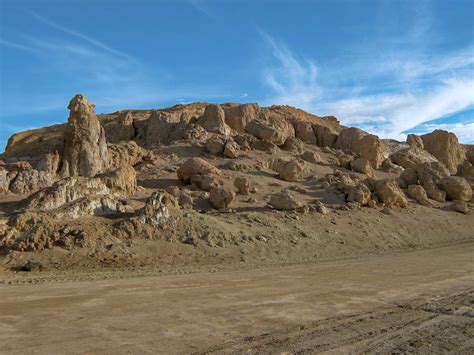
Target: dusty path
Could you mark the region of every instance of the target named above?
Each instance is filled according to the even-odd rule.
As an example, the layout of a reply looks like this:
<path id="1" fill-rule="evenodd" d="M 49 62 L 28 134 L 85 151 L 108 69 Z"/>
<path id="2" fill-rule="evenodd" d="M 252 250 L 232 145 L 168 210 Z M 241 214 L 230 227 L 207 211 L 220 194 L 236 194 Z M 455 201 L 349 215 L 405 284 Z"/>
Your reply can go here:
<path id="1" fill-rule="evenodd" d="M 260 270 L 140 278 L 120 280 L 10 286 L 0 286 L 0 352 L 5 353 L 181 353 L 264 352 L 372 351 L 409 350 L 435 352 L 456 349 L 466 353 L 474 351 L 474 244 L 352 260 Z"/>

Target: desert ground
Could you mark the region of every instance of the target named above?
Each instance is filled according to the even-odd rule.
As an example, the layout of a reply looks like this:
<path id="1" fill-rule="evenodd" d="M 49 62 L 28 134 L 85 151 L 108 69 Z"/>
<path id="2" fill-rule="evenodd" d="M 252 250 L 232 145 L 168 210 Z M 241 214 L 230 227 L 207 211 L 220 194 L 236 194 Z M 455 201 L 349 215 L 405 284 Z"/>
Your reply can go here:
<path id="1" fill-rule="evenodd" d="M 126 110 L 96 115 L 95 106 L 79 93 L 69 103 L 70 114 L 66 123 L 13 134 L 0 158 L 0 340 L 2 353 L 287 353 L 442 352 L 473 353 L 474 253 L 474 146 L 460 144 L 455 134 L 440 130 L 422 135 L 409 135 L 405 142 L 383 139 L 356 128 L 342 126 L 335 116 L 320 117 L 289 106 L 261 107 L 257 104 L 219 104 L 197 103 L 147 110 Z"/>

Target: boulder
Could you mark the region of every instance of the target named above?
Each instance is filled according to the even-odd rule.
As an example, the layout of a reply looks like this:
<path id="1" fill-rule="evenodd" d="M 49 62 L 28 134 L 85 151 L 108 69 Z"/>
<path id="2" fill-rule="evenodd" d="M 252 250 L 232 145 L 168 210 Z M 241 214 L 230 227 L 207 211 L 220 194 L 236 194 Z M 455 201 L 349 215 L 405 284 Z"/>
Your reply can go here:
<path id="1" fill-rule="evenodd" d="M 251 186 L 250 181 L 248 178 L 242 177 L 236 177 L 234 181 L 234 186 L 238 189 L 238 193 L 242 195 L 249 195 L 250 193 L 250 188 Z"/>
<path id="2" fill-rule="evenodd" d="M 191 185 L 200 190 L 206 191 L 210 191 L 213 187 L 217 187 L 221 184 L 220 183 L 216 175 L 206 174 L 196 174 L 191 177 Z"/>
<path id="3" fill-rule="evenodd" d="M 381 202 L 388 206 L 396 206 L 405 207 L 409 204 L 404 194 L 394 179 L 388 179 L 386 180 L 378 181 L 375 186 L 377 195 L 380 201 Z"/>
<path id="4" fill-rule="evenodd" d="M 378 169 L 381 165 L 385 158 L 384 153 L 384 147 L 382 142 L 377 136 L 369 134 L 363 137 L 360 142 L 360 147 L 358 153 L 362 159 L 366 159 L 371 165 L 374 169 Z"/>
<path id="5" fill-rule="evenodd" d="M 346 196 L 346 201 L 349 202 L 356 202 L 360 204 L 360 206 L 364 206 L 368 204 L 371 200 L 371 193 L 369 189 L 366 185 L 362 183 L 359 183 L 355 185 L 354 186 L 349 184 L 344 188 L 344 192 Z"/>
<path id="6" fill-rule="evenodd" d="M 58 151 L 54 150 L 55 151 L 51 151 L 40 158 L 36 165 L 36 169 L 40 171 L 43 171 L 52 176 L 56 175 L 58 172 L 60 167 L 61 161 L 61 157 Z"/>
<path id="7" fill-rule="evenodd" d="M 455 134 L 442 130 L 436 130 L 431 133 L 420 136 L 424 145 L 424 149 L 430 153 L 447 167 L 451 174 L 456 174 L 459 166 L 466 158 L 465 151 L 459 143 Z"/>
<path id="8" fill-rule="evenodd" d="M 446 192 L 447 199 L 463 201 L 467 202 L 471 200 L 472 196 L 472 189 L 468 182 L 464 178 L 457 176 L 448 176 L 443 178 L 439 181 L 438 185 L 442 190 Z"/>
<path id="9" fill-rule="evenodd" d="M 221 106 L 214 104 L 209 104 L 206 108 L 202 116 L 197 119 L 197 124 L 203 127 L 207 132 L 221 134 L 227 136 L 231 134 L 231 128 L 227 124 L 225 120 L 225 113 Z"/>
<path id="10" fill-rule="evenodd" d="M 469 213 L 469 208 L 468 204 L 464 201 L 455 200 L 451 205 L 451 208 L 455 211 L 460 213 L 467 214 Z"/>
<path id="11" fill-rule="evenodd" d="M 165 191 L 175 197 L 178 201 L 179 206 L 184 209 L 192 209 L 193 207 L 193 198 L 191 194 L 186 190 L 182 190 L 177 186 L 171 186 L 165 189 Z"/>
<path id="12" fill-rule="evenodd" d="M 150 117 L 147 121 L 145 141 L 147 147 L 151 148 L 161 144 L 165 144 L 174 139 L 181 139 L 181 133 L 177 135 L 176 131 L 180 131 L 179 130 L 178 126 L 181 121 L 181 115 L 174 113 L 159 111 L 154 111 Z M 187 124 L 187 121 L 182 123 L 181 128 Z M 175 136 L 171 137 L 172 133 Z"/>
<path id="13" fill-rule="evenodd" d="M 113 123 L 110 127 L 105 128 L 105 133 L 106 139 L 108 143 L 116 144 L 125 141 L 130 141 L 136 134 L 133 115 L 131 111 L 127 110 L 120 113 Z"/>
<path id="14" fill-rule="evenodd" d="M 417 169 L 417 167 L 425 163 L 437 162 L 437 159 L 427 152 L 419 149 L 405 148 L 395 152 L 390 155 L 390 159 L 396 164 L 405 168 L 410 168 Z"/>
<path id="15" fill-rule="evenodd" d="M 181 165 L 177 172 L 178 179 L 185 184 L 191 184 L 191 178 L 195 175 L 211 175 L 216 177 L 220 175 L 220 170 L 215 167 L 206 161 L 200 158 L 190 158 Z"/>
<path id="16" fill-rule="evenodd" d="M 321 147 L 334 147 L 338 138 L 338 133 L 334 128 L 320 124 L 317 124 L 313 123 L 312 126 L 316 139 L 316 144 Z"/>
<path id="17" fill-rule="evenodd" d="M 160 228 L 166 227 L 179 209 L 179 205 L 177 199 L 164 190 L 157 190 L 148 198 L 144 207 L 138 211 L 138 215 L 137 219 L 142 223 L 148 224 Z"/>
<path id="18" fill-rule="evenodd" d="M 249 134 L 240 134 L 233 137 L 235 142 L 237 143 L 242 151 L 248 151 L 252 150 L 252 146 L 253 144 L 257 139 L 253 136 Z"/>
<path id="19" fill-rule="evenodd" d="M 66 218 L 77 219 L 88 215 L 103 216 L 127 212 L 131 213 L 132 211 L 129 206 L 128 206 L 123 202 L 107 196 L 90 196 L 77 199 L 70 203 L 60 206 L 54 213 L 55 218 Z"/>
<path id="20" fill-rule="evenodd" d="M 293 210 L 299 208 L 303 206 L 302 202 L 298 199 L 294 193 L 289 190 L 285 190 L 280 193 L 274 194 L 271 196 L 269 204 L 274 208 L 278 210 Z"/>
<path id="21" fill-rule="evenodd" d="M 429 198 L 433 199 L 439 202 L 444 202 L 445 197 L 445 193 L 441 192 L 438 188 L 438 184 L 441 179 L 450 175 L 448 170 L 441 162 L 435 161 L 436 162 L 424 163 L 418 166 L 417 166 L 416 170 L 419 182 L 425 189 Z"/>
<path id="22" fill-rule="evenodd" d="M 384 172 L 396 174 L 400 174 L 404 171 L 403 167 L 400 166 L 393 163 L 390 159 L 386 158 L 382 161 L 380 168 Z"/>
<path id="23" fill-rule="evenodd" d="M 344 168 L 346 169 L 350 169 L 351 167 L 351 163 L 354 159 L 354 157 L 353 156 L 348 154 L 341 153 L 337 155 L 337 161 L 339 166 Z"/>
<path id="24" fill-rule="evenodd" d="M 304 146 L 303 142 L 299 139 L 295 137 L 288 137 L 284 144 L 282 148 L 287 151 L 296 153 L 300 154 L 303 152 Z"/>
<path id="25" fill-rule="evenodd" d="M 9 189 L 12 192 L 18 194 L 30 194 L 52 185 L 56 178 L 56 177 L 44 171 L 39 171 L 35 169 L 26 170 L 20 171 L 14 174 L 8 174 L 6 179 L 10 180 Z"/>
<path id="26" fill-rule="evenodd" d="M 259 117 L 261 110 L 258 104 L 254 103 L 249 103 L 247 104 L 241 104 L 234 106 L 224 106 L 223 108 L 225 116 L 225 121 L 229 127 L 239 133 L 244 133 L 247 123 Z"/>
<path id="27" fill-rule="evenodd" d="M 223 187 L 213 187 L 210 191 L 209 199 L 211 204 L 213 208 L 218 209 L 227 208 L 235 197 L 235 193 L 231 190 Z"/>
<path id="28" fill-rule="evenodd" d="M 303 142 L 310 144 L 316 144 L 317 142 L 316 136 L 312 126 L 311 122 L 299 120 L 296 120 L 293 125 L 295 130 L 295 137 L 302 141 Z"/>
<path id="29" fill-rule="evenodd" d="M 123 196 L 126 196 L 134 194 L 137 188 L 137 176 L 136 172 L 134 168 L 130 166 L 124 166 L 113 171 L 103 174 L 99 176 L 104 182 L 108 188 L 117 193 Z"/>
<path id="30" fill-rule="evenodd" d="M 246 132 L 258 138 L 272 143 L 278 146 L 283 145 L 288 138 L 294 135 L 294 129 L 292 125 L 287 121 L 282 118 L 274 117 L 268 120 L 260 119 L 253 120 L 248 123 L 246 127 Z"/>
<path id="31" fill-rule="evenodd" d="M 368 160 L 362 158 L 358 158 L 356 159 L 351 161 L 350 164 L 351 169 L 356 172 L 367 175 L 368 176 L 374 176 L 374 172 L 370 163 Z"/>
<path id="32" fill-rule="evenodd" d="M 283 159 L 277 159 L 271 161 L 269 165 L 271 170 L 278 172 L 280 179 L 291 182 L 295 182 L 303 180 L 306 174 L 307 170 L 306 163 L 302 160 L 292 160 L 288 161 Z"/>
<path id="33" fill-rule="evenodd" d="M 407 139 L 407 144 L 413 149 L 418 149 L 423 150 L 424 148 L 424 146 L 422 138 L 420 136 L 413 134 L 408 134 Z"/>
<path id="34" fill-rule="evenodd" d="M 9 183 L 8 172 L 5 168 L 1 167 L 0 168 L 0 194 L 4 194 L 8 192 L 9 188 Z"/>
<path id="35" fill-rule="evenodd" d="M 422 186 L 418 185 L 409 185 L 407 189 L 407 192 L 408 196 L 414 199 L 420 204 L 424 206 L 432 207 L 436 207 L 435 203 L 428 198 L 426 191 Z"/>
<path id="36" fill-rule="evenodd" d="M 206 141 L 206 148 L 208 152 L 214 155 L 220 155 L 223 153 L 226 142 L 226 140 L 223 136 L 215 135 L 211 137 Z"/>
<path id="37" fill-rule="evenodd" d="M 415 169 L 411 168 L 407 168 L 401 173 L 400 178 L 408 185 L 416 185 L 418 182 L 418 177 L 417 172 Z"/>
<path id="38" fill-rule="evenodd" d="M 81 176 L 92 177 L 105 171 L 108 167 L 108 153 L 104 129 L 102 127 L 95 113 L 95 106 L 87 100 L 85 96 L 78 94 L 70 101 L 69 105 L 70 113 L 65 131 L 61 167 L 60 172 L 63 177 L 72 176 Z"/>
<path id="39" fill-rule="evenodd" d="M 223 152 L 223 156 L 229 158 L 234 159 L 239 157 L 239 153 L 240 149 L 239 145 L 234 141 L 232 140 L 228 140 L 225 145 L 224 148 Z"/>
<path id="40" fill-rule="evenodd" d="M 148 152 L 144 149 L 142 147 L 138 146 L 136 142 L 132 141 L 126 142 L 121 142 L 117 144 L 108 144 L 109 168 L 116 169 L 125 166 L 134 166 L 142 162 L 143 158 L 147 156 Z"/>
<path id="41" fill-rule="evenodd" d="M 323 163 L 321 157 L 315 152 L 309 151 L 305 151 L 301 156 L 301 160 L 302 159 L 307 162 L 315 164 Z"/>
<path id="42" fill-rule="evenodd" d="M 367 133 L 358 128 L 352 127 L 348 128 L 342 130 L 339 135 L 335 144 L 335 148 L 355 153 L 359 153 L 360 147 L 360 141 Z"/>

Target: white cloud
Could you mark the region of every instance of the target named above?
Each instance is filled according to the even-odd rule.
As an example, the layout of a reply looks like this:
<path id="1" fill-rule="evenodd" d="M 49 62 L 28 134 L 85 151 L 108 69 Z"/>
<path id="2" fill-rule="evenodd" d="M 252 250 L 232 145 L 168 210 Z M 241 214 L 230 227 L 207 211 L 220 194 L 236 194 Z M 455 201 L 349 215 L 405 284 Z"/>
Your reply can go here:
<path id="1" fill-rule="evenodd" d="M 469 123 L 464 123 L 442 124 L 428 124 L 424 125 L 424 129 L 428 132 L 438 129 L 445 130 L 455 133 L 460 141 L 467 143 L 474 144 L 474 121 Z"/>

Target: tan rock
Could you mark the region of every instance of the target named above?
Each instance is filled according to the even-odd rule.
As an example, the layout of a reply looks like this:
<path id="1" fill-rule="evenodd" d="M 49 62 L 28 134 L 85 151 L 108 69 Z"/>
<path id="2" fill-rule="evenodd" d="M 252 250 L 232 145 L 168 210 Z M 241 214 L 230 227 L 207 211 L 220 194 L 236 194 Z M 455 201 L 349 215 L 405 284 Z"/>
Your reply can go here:
<path id="1" fill-rule="evenodd" d="M 279 173 L 279 178 L 286 181 L 293 182 L 299 181 L 303 180 L 307 172 L 307 168 L 305 162 L 302 160 L 293 160 L 289 161 L 282 159 L 278 159 L 270 161 L 270 169 L 275 171 Z"/>
<path id="2" fill-rule="evenodd" d="M 367 186 L 363 183 L 359 183 L 354 186 L 350 185 L 349 185 L 343 190 L 345 190 L 346 200 L 348 202 L 356 202 L 360 204 L 360 206 L 364 206 L 368 204 L 371 200 L 371 193 Z"/>
<path id="3" fill-rule="evenodd" d="M 203 115 L 198 119 L 197 124 L 203 127 L 207 132 L 221 134 L 227 136 L 231 134 L 231 128 L 227 124 L 225 120 L 225 113 L 220 105 L 211 104 L 206 107 Z"/>
<path id="4" fill-rule="evenodd" d="M 416 185 L 418 182 L 418 177 L 417 172 L 415 169 L 411 168 L 407 168 L 401 173 L 400 178 L 408 185 Z"/>
<path id="5" fill-rule="evenodd" d="M 321 147 L 334 147 L 338 138 L 338 133 L 334 128 L 320 124 L 317 124 L 313 123 L 312 126 L 316 139 L 316 144 Z"/>
<path id="6" fill-rule="evenodd" d="M 145 205 L 138 213 L 138 220 L 143 223 L 151 225 L 155 227 L 163 228 L 169 225 L 170 221 L 177 213 L 179 206 L 177 199 L 164 190 L 157 190 L 148 198 Z"/>
<path id="7" fill-rule="evenodd" d="M 464 178 L 457 176 L 448 176 L 443 178 L 439 181 L 438 185 L 442 190 L 446 192 L 447 197 L 452 200 L 458 200 L 467 202 L 471 200 L 472 196 L 472 191 L 471 187 L 468 182 Z"/>
<path id="8" fill-rule="evenodd" d="M 215 167 L 206 161 L 200 158 L 191 158 L 184 162 L 181 166 L 177 171 L 177 175 L 179 180 L 186 184 L 191 184 L 191 179 L 193 175 L 212 175 L 216 177 L 220 175 L 220 170 Z"/>
<path id="9" fill-rule="evenodd" d="M 120 201 L 110 197 L 104 196 L 90 196 L 77 199 L 72 202 L 62 206 L 53 212 L 56 218 L 66 218 L 77 219 L 88 215 L 103 216 L 117 214 L 117 213 L 132 212 L 129 206 Z"/>
<path id="10" fill-rule="evenodd" d="M 390 155 L 390 159 L 396 164 L 405 168 L 411 168 L 416 169 L 420 165 L 426 163 L 436 162 L 438 160 L 429 153 L 423 150 L 417 149 L 408 148 L 397 151 Z"/>
<path id="11" fill-rule="evenodd" d="M 368 160 L 362 158 L 358 158 L 356 159 L 351 161 L 350 164 L 351 169 L 356 172 L 367 175 L 368 176 L 374 176 L 374 172 L 370 163 Z"/>
<path id="12" fill-rule="evenodd" d="M 127 111 L 121 112 L 114 122 L 109 126 L 105 129 L 105 133 L 106 139 L 108 143 L 116 144 L 125 141 L 129 141 L 136 135 L 136 131 L 134 125 L 134 120 L 132 112 L 128 109 Z"/>
<path id="13" fill-rule="evenodd" d="M 232 140 L 228 140 L 225 145 L 223 153 L 223 156 L 229 158 L 234 159 L 239 157 L 240 152 L 240 148 L 238 144 Z"/>
<path id="14" fill-rule="evenodd" d="M 210 191 L 209 199 L 211 204 L 213 208 L 218 209 L 227 208 L 235 197 L 235 193 L 231 190 L 223 187 L 213 187 Z"/>
<path id="15" fill-rule="evenodd" d="M 70 113 L 64 136 L 64 146 L 62 154 L 61 176 L 81 176 L 92 177 L 105 171 L 108 167 L 108 153 L 104 130 L 98 120 L 95 111 L 95 106 L 87 100 L 85 96 L 79 94 L 72 99 L 69 104 Z"/>
<path id="16" fill-rule="evenodd" d="M 419 149 L 423 150 L 424 148 L 424 146 L 422 138 L 420 136 L 413 134 L 409 134 L 407 137 L 407 142 L 411 148 L 415 149 Z"/>
<path id="17" fill-rule="evenodd" d="M 251 188 L 251 184 L 249 179 L 245 177 L 236 177 L 234 181 L 234 186 L 238 189 L 238 193 L 242 195 L 249 195 L 250 193 Z"/>
<path id="18" fill-rule="evenodd" d="M 376 192 L 378 197 L 381 202 L 388 206 L 394 206 L 407 207 L 408 203 L 407 199 L 395 180 L 391 179 L 386 180 L 378 181 L 376 185 Z"/>
<path id="19" fill-rule="evenodd" d="M 130 166 L 124 166 L 113 171 L 100 175 L 100 177 L 104 182 L 109 189 L 120 194 L 124 196 L 132 195 L 136 191 L 137 187 L 137 176 L 136 172 L 134 168 Z"/>
<path id="20" fill-rule="evenodd" d="M 293 210 L 299 208 L 303 206 L 302 202 L 298 199 L 294 193 L 289 190 L 284 190 L 283 192 L 275 194 L 271 196 L 269 204 L 274 208 L 278 210 Z"/>
<path id="21" fill-rule="evenodd" d="M 137 143 L 133 141 L 129 141 L 127 142 L 121 142 L 117 144 L 108 144 L 109 167 L 112 169 L 116 169 L 125 166 L 134 166 L 140 163 L 148 154 L 146 150 L 137 145 Z"/>
<path id="22" fill-rule="evenodd" d="M 301 159 L 302 159 L 310 163 L 317 164 L 322 163 L 322 160 L 320 156 L 315 152 L 310 151 L 306 151 L 301 155 Z"/>
<path id="23" fill-rule="evenodd" d="M 210 191 L 213 187 L 217 187 L 221 184 L 220 183 L 216 175 L 206 174 L 194 174 L 191 178 L 191 184 L 196 188 L 205 191 Z"/>
<path id="24" fill-rule="evenodd" d="M 249 103 L 247 104 L 241 104 L 234 106 L 227 107 L 223 107 L 225 115 L 225 122 L 234 130 L 239 133 L 244 133 L 247 123 L 259 117 L 261 110 L 257 103 Z"/>
<path id="25" fill-rule="evenodd" d="M 208 152 L 214 155 L 220 155 L 223 153 L 226 142 L 225 138 L 221 136 L 217 135 L 215 135 L 211 137 L 206 141 L 206 148 Z"/>
<path id="26" fill-rule="evenodd" d="M 180 114 L 158 111 L 154 111 L 151 115 L 147 122 L 145 142 L 147 147 L 151 148 L 159 145 L 167 143 L 171 140 L 176 139 L 181 137 L 181 132 L 178 136 L 175 131 L 179 131 L 178 125 L 181 121 L 182 116 Z M 171 137 L 174 131 L 175 136 Z M 182 124 L 186 125 L 187 121 Z"/>
<path id="27" fill-rule="evenodd" d="M 260 139 L 271 142 L 278 146 L 283 145 L 288 138 L 294 135 L 294 129 L 292 125 L 287 121 L 281 118 L 274 117 L 270 120 L 259 119 L 253 120 L 248 123 L 246 127 L 246 132 Z"/>
<path id="28" fill-rule="evenodd" d="M 384 159 L 385 159 L 384 154 L 384 147 L 382 142 L 377 136 L 368 134 L 370 135 L 366 135 L 361 139 L 358 150 L 356 152 L 362 159 L 366 159 L 371 165 L 373 168 L 378 169 L 381 165 Z"/>
<path id="29" fill-rule="evenodd" d="M 469 208 L 468 204 L 464 201 L 455 200 L 451 205 L 451 208 L 455 211 L 460 213 L 467 214 L 469 213 Z"/>
<path id="30" fill-rule="evenodd" d="M 407 191 L 408 196 L 416 200 L 419 204 L 430 207 L 434 207 L 437 206 L 435 203 L 428 198 L 426 191 L 422 186 L 418 185 L 409 185 Z"/>
<path id="31" fill-rule="evenodd" d="M 10 179 L 8 177 L 8 170 L 2 167 L 0 167 L 0 194 L 4 194 L 8 192 L 9 188 Z"/>
<path id="32" fill-rule="evenodd" d="M 282 148 L 285 150 L 292 152 L 301 154 L 303 152 L 304 146 L 303 142 L 299 139 L 295 137 L 288 137 L 284 144 Z"/>
<path id="33" fill-rule="evenodd" d="M 13 175 L 9 174 L 8 177 L 10 183 L 9 187 L 10 191 L 16 194 L 30 194 L 52 185 L 56 178 L 56 177 L 44 171 L 39 171 L 35 169 L 28 170 L 20 171 Z"/>
<path id="34" fill-rule="evenodd" d="M 315 133 L 312 126 L 311 122 L 298 120 L 293 124 L 295 131 L 295 137 L 302 141 L 303 142 L 310 144 L 317 144 L 317 141 Z"/>
<path id="35" fill-rule="evenodd" d="M 184 209 L 192 209 L 193 207 L 193 198 L 190 192 L 186 190 L 182 190 L 177 186 L 171 186 L 165 189 L 165 191 L 176 198 L 178 201 L 179 206 Z"/>
<path id="36" fill-rule="evenodd" d="M 442 130 L 434 130 L 432 133 L 421 135 L 425 150 L 432 154 L 434 156 L 447 167 L 451 174 L 457 173 L 458 168 L 466 158 L 465 151 L 459 143 L 455 134 Z"/>

